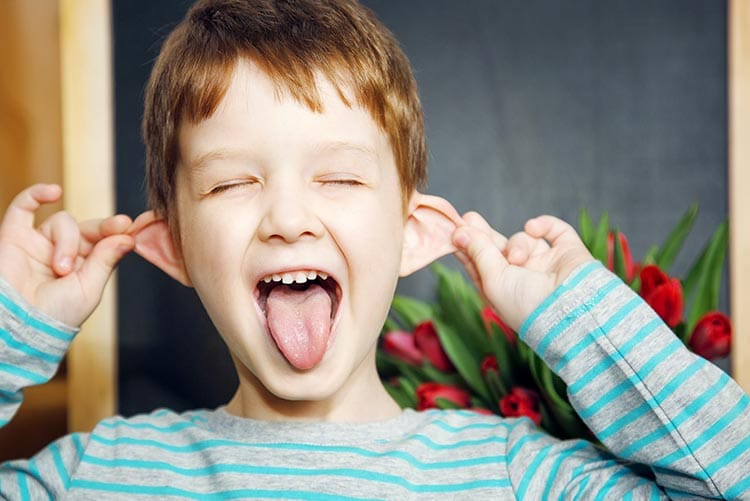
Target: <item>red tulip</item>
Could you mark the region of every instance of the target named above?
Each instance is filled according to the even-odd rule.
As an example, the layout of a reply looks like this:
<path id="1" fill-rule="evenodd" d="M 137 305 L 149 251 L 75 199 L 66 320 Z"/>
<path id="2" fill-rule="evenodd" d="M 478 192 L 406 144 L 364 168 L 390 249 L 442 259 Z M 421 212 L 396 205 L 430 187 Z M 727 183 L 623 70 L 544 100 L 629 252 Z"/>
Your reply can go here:
<path id="1" fill-rule="evenodd" d="M 437 399 L 443 399 L 452 402 L 462 408 L 466 408 L 470 403 L 470 394 L 463 389 L 455 386 L 442 384 L 434 382 L 426 382 L 417 387 L 416 391 L 416 395 L 418 399 L 417 410 L 423 410 L 433 408 L 438 408 Z"/>
<path id="2" fill-rule="evenodd" d="M 640 294 L 644 299 L 664 321 L 669 327 L 674 327 L 681 321 L 683 312 L 683 293 L 681 284 L 678 279 L 669 277 L 655 265 L 647 265 L 640 271 L 641 285 Z"/>
<path id="3" fill-rule="evenodd" d="M 482 361 L 480 366 L 481 374 L 486 377 L 486 373 L 489 371 L 493 371 L 499 374 L 499 369 L 497 360 L 496 356 L 491 354 L 486 356 Z"/>
<path id="4" fill-rule="evenodd" d="M 730 319 L 722 313 L 717 311 L 713 311 L 705 314 L 697 323 L 692 333 L 689 341 L 689 345 L 692 350 L 699 355 L 707 359 L 711 360 L 725 357 L 729 354 L 731 346 L 732 328 Z"/>
<path id="5" fill-rule="evenodd" d="M 618 233 L 623 255 L 623 259 L 625 266 L 625 278 L 627 282 L 632 282 L 639 270 L 640 266 L 638 263 L 634 262 L 631 254 L 626 236 L 622 232 Z M 607 268 L 613 271 L 615 270 L 614 261 L 614 232 L 609 232 L 607 240 Z"/>
<path id="6" fill-rule="evenodd" d="M 539 396 L 535 391 L 520 387 L 513 387 L 511 392 L 502 398 L 499 403 L 500 410 L 503 416 L 510 417 L 520 417 L 525 416 L 530 418 L 536 425 L 540 425 L 542 418 L 539 405 Z"/>
<path id="7" fill-rule="evenodd" d="M 425 321 L 416 326 L 413 333 L 416 346 L 432 365 L 444 372 L 450 372 L 455 368 L 442 348 L 438 335 L 435 329 L 434 324 L 430 321 Z"/>
<path id="8" fill-rule="evenodd" d="M 517 336 L 515 332 L 508 326 L 504 322 L 490 306 L 485 306 L 482 311 L 481 314 L 485 327 L 488 333 L 492 333 L 492 324 L 497 325 L 504 333 L 506 337 L 511 344 L 515 344 Z"/>
<path id="9" fill-rule="evenodd" d="M 383 340 L 383 350 L 387 353 L 408 363 L 414 365 L 420 365 L 423 359 L 423 355 L 417 347 L 415 343 L 414 336 L 410 333 L 402 331 L 392 331 L 385 334 Z"/>

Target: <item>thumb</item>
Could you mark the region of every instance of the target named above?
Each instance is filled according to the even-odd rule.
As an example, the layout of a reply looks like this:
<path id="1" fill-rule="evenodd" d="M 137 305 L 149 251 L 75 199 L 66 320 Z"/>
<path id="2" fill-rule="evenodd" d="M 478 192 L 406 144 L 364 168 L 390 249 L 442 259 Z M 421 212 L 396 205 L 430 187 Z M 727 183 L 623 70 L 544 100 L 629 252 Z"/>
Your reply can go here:
<path id="1" fill-rule="evenodd" d="M 114 268 L 121 259 L 135 247 L 135 241 L 132 236 L 120 234 L 102 239 L 95 246 L 78 271 L 79 279 L 89 293 L 98 296 L 100 296 Z"/>

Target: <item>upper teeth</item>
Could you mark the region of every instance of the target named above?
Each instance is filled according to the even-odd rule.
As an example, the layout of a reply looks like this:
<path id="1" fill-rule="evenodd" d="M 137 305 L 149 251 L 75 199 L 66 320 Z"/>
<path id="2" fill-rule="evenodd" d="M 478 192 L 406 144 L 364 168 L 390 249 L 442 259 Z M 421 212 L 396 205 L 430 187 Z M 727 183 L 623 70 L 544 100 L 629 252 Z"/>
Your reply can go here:
<path id="1" fill-rule="evenodd" d="M 313 270 L 300 270 L 302 271 L 280 273 L 282 274 L 275 273 L 263 277 L 262 281 L 266 283 L 275 282 L 280 282 L 284 284 L 301 283 L 305 283 L 309 280 L 314 280 L 319 277 L 323 280 L 328 279 L 328 274 L 326 273 Z"/>

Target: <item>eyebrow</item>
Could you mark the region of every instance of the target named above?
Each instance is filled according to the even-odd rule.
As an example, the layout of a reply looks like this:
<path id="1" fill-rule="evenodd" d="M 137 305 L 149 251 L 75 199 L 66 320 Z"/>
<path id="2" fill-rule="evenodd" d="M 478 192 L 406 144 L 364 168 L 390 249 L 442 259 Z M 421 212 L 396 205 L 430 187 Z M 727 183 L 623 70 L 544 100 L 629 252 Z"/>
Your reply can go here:
<path id="1" fill-rule="evenodd" d="M 186 167 L 189 173 L 195 173 L 205 169 L 206 165 L 213 161 L 234 158 L 250 158 L 254 156 L 251 150 L 240 148 L 217 148 L 201 154 L 196 158 L 187 163 Z M 312 147 L 312 151 L 319 154 L 331 154 L 349 151 L 362 155 L 370 162 L 377 164 L 380 157 L 374 149 L 365 145 L 347 141 L 331 141 L 316 144 Z"/>
<path id="2" fill-rule="evenodd" d="M 252 156 L 252 152 L 249 150 L 238 148 L 218 148 L 201 154 L 198 157 L 187 163 L 186 167 L 189 172 L 193 173 L 198 172 L 204 169 L 208 163 L 218 160 L 222 160 L 230 158 L 239 158 L 243 157 L 247 158 Z"/>
<path id="3" fill-rule="evenodd" d="M 334 141 L 330 142 L 324 142 L 316 144 L 313 148 L 313 151 L 320 153 L 336 153 L 342 151 L 350 151 L 361 154 L 374 163 L 378 163 L 379 157 L 375 149 L 365 145 L 347 141 Z"/>

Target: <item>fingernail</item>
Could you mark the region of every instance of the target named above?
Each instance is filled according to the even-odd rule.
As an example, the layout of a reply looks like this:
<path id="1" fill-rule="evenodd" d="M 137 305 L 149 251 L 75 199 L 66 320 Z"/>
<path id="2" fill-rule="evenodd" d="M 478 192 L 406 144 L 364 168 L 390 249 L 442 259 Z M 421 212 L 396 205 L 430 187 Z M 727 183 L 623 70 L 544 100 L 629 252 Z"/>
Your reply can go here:
<path id="1" fill-rule="evenodd" d="M 459 247 L 466 247 L 469 242 L 469 235 L 465 230 L 459 229 L 454 234 L 454 243 Z"/>
<path id="2" fill-rule="evenodd" d="M 59 259 L 57 264 L 58 268 L 62 271 L 67 271 L 71 269 L 72 267 L 72 259 L 68 257 L 64 257 L 60 259 Z"/>

